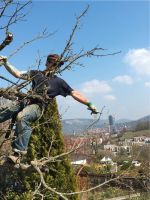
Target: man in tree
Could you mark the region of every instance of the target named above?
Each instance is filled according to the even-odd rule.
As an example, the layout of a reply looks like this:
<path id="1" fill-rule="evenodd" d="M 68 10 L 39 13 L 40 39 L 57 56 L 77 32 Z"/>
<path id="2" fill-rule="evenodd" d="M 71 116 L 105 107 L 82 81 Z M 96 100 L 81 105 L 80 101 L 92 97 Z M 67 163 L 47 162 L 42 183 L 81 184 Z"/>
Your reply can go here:
<path id="1" fill-rule="evenodd" d="M 21 100 L 15 106 L 9 107 L 1 112 L 0 113 L 0 123 L 1 123 L 16 116 L 16 127 L 15 131 L 16 139 L 12 143 L 12 149 L 15 154 L 8 157 L 15 163 L 20 163 L 20 156 L 26 154 L 29 141 L 32 132 L 31 123 L 36 120 L 40 117 L 42 113 L 42 109 L 45 108 L 47 103 L 49 103 L 50 99 L 55 97 L 59 95 L 66 97 L 68 95 L 72 96 L 75 100 L 83 104 L 88 106 L 88 109 L 92 111 L 92 113 L 97 114 L 98 112 L 95 106 L 90 102 L 81 94 L 77 91 L 73 89 L 62 79 L 54 75 L 56 71 L 60 66 L 64 64 L 63 61 L 60 61 L 60 56 L 56 54 L 51 54 L 47 56 L 46 64 L 46 69 L 43 71 L 35 70 L 31 70 L 26 72 L 20 71 L 13 66 L 7 61 L 7 57 L 0 56 L 0 66 L 4 65 L 8 72 L 17 78 L 32 81 L 32 85 L 33 97 L 35 93 L 39 97 L 33 98 L 28 98 L 28 95 L 25 100 Z"/>

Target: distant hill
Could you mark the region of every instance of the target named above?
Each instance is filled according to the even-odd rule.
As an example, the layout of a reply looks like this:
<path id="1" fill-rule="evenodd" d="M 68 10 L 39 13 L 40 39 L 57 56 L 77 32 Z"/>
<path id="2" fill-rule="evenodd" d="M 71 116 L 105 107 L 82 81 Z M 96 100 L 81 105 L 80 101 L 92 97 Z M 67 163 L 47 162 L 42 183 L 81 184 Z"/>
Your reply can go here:
<path id="1" fill-rule="evenodd" d="M 120 119 L 116 121 L 117 124 L 122 123 L 127 123 L 132 121 L 133 120 L 125 119 Z"/>
<path id="2" fill-rule="evenodd" d="M 65 120 L 62 120 L 62 130 L 64 134 L 72 134 L 75 133 L 73 132 L 78 133 L 82 132 L 89 127 L 89 125 L 91 125 L 96 120 L 90 119 L 69 119 Z M 95 125 L 91 127 L 93 128 L 98 128 L 102 127 L 106 122 L 107 124 L 107 120 L 101 120 L 99 121 L 95 124 L 93 124 Z"/>
<path id="3" fill-rule="evenodd" d="M 108 120 L 106 119 L 100 120 L 96 123 L 93 126 L 92 124 L 97 120 L 89 119 L 65 119 L 67 120 L 62 120 L 62 130 L 64 134 L 67 134 L 80 133 L 87 129 L 91 124 L 92 126 L 91 128 L 93 129 L 106 127 L 108 124 Z M 127 120 L 123 119 L 122 121 L 121 119 L 118 121 L 116 121 L 116 124 L 127 123 L 131 121 L 132 120 Z"/>
<path id="4" fill-rule="evenodd" d="M 62 120 L 62 130 L 64 134 L 70 134 L 68 135 L 75 133 L 80 133 L 87 129 L 95 120 L 91 119 L 82 119 L 78 118 L 80 119 L 70 119 Z M 122 119 L 117 120 L 115 123 L 117 127 L 126 125 L 129 129 L 134 129 L 137 124 L 141 122 L 148 121 L 150 122 L 150 115 L 143 117 L 137 120 L 136 120 Z M 92 126 L 92 129 L 101 128 L 106 127 L 108 124 L 108 120 L 106 119 L 102 119 L 104 120 L 99 120 L 97 123 Z"/>
<path id="5" fill-rule="evenodd" d="M 150 124 L 150 115 L 146 115 L 148 116 L 145 116 L 137 120 L 133 121 L 127 123 L 127 125 L 133 129 L 137 126 L 137 124 L 144 122 L 149 122 Z"/>
<path id="6" fill-rule="evenodd" d="M 150 115 L 143 117 L 137 120 L 138 121 L 142 122 L 149 121 L 150 121 Z"/>

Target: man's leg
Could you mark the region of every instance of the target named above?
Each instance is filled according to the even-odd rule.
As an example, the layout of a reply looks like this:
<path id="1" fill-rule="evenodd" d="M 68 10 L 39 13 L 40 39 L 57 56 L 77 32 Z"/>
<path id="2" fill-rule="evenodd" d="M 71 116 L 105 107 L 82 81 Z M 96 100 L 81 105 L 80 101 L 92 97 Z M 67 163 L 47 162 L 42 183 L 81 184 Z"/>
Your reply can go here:
<path id="1" fill-rule="evenodd" d="M 38 104 L 33 104 L 25 107 L 22 111 L 18 113 L 16 120 L 16 134 L 17 138 L 13 141 L 12 146 L 13 149 L 17 149 L 21 151 L 26 151 L 28 146 L 29 140 L 32 132 L 31 123 L 32 122 L 36 120 L 40 117 L 41 113 L 41 109 Z"/>
<path id="2" fill-rule="evenodd" d="M 16 114 L 23 108 L 21 104 L 19 103 L 20 104 L 10 106 L 10 107 L 0 110 L 0 123 L 4 122 L 5 121 L 10 119 Z"/>

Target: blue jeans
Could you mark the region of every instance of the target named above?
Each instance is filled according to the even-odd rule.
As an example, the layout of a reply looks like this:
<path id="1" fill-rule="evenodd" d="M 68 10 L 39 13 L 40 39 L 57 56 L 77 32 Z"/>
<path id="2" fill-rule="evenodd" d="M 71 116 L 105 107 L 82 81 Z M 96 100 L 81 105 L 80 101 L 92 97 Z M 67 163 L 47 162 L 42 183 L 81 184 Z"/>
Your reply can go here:
<path id="1" fill-rule="evenodd" d="M 30 137 L 32 132 L 31 123 L 39 118 L 41 114 L 41 109 L 39 105 L 35 104 L 28 105 L 24 107 L 23 106 L 22 104 L 18 104 L 14 106 L 12 106 L 4 110 L 0 111 L 0 123 L 12 118 L 15 115 L 17 115 L 16 119 L 16 123 L 15 134 L 17 137 L 12 143 L 12 148 L 14 148 L 18 149 L 22 151 L 27 150 L 28 145 Z"/>

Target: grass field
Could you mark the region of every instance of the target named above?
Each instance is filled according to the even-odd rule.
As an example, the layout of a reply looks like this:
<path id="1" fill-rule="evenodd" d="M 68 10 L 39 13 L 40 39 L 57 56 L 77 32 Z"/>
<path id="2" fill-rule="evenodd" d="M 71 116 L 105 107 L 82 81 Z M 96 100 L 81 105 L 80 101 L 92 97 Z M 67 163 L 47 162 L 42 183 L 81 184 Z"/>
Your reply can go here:
<path id="1" fill-rule="evenodd" d="M 111 139 L 111 143 L 115 143 L 119 140 L 118 139 L 122 141 L 125 139 L 130 139 L 134 137 L 138 137 L 143 136 L 150 137 L 150 130 L 143 130 L 139 131 L 130 131 L 126 132 L 123 134 L 119 135 L 116 137 L 112 137 Z"/>
<path id="2" fill-rule="evenodd" d="M 142 131 L 128 132 L 124 133 L 122 137 L 120 138 L 124 140 L 125 139 L 129 139 L 130 138 L 143 136 L 150 137 L 150 130 L 140 130 Z"/>

